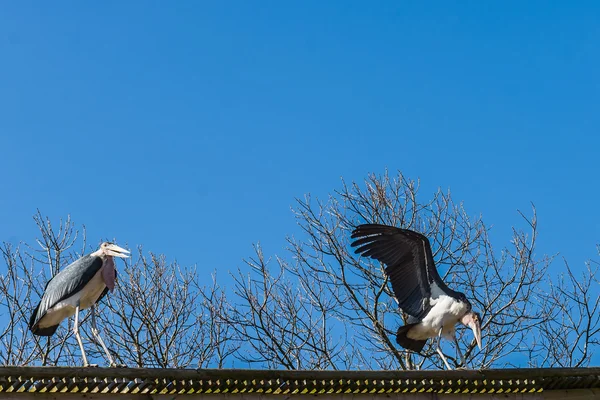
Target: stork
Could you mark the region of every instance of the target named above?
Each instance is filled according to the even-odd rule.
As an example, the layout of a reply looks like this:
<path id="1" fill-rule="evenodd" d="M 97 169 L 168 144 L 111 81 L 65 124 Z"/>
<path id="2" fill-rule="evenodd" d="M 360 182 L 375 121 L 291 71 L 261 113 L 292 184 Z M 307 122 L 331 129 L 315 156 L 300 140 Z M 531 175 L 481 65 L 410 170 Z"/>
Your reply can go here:
<path id="1" fill-rule="evenodd" d="M 479 314 L 473 311 L 471 304 L 464 294 L 450 289 L 442 280 L 436 268 L 429 240 L 423 235 L 414 231 L 381 224 L 364 224 L 356 227 L 350 237 L 356 240 L 350 245 L 354 247 L 359 246 L 354 252 L 365 257 L 370 257 L 383 263 L 394 294 L 400 307 L 409 317 L 408 323 L 397 330 L 396 342 L 404 348 L 420 353 L 429 338 L 437 339 L 436 350 L 448 369 L 452 369 L 449 364 L 440 347 L 441 337 L 454 341 L 463 366 L 466 364 L 455 335 L 455 326 L 459 321 L 472 329 L 477 344 L 481 350 L 481 331 Z"/>
<path id="2" fill-rule="evenodd" d="M 100 344 L 107 356 L 111 366 L 117 366 L 99 334 L 96 324 L 95 315 L 95 306 L 109 291 L 113 291 L 117 274 L 113 257 L 128 258 L 130 252 L 112 243 L 104 242 L 97 251 L 80 258 L 63 269 L 48 281 L 41 299 L 31 316 L 29 323 L 29 328 L 33 334 L 40 336 L 52 336 L 61 322 L 65 319 L 75 315 L 73 331 L 81 350 L 84 366 L 91 366 L 88 362 L 79 332 L 79 311 L 91 307 L 92 325 L 92 334 Z"/>

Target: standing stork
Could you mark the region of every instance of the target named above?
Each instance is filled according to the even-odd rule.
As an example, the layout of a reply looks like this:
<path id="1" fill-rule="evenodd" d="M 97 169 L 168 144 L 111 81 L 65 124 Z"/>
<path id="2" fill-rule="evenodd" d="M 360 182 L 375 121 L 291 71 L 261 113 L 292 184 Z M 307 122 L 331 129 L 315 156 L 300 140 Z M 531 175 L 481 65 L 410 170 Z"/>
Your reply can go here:
<path id="1" fill-rule="evenodd" d="M 96 251 L 80 258 L 66 267 L 48 281 L 41 299 L 31 316 L 29 324 L 29 328 L 33 334 L 41 336 L 52 336 L 61 322 L 65 319 L 75 315 L 73 331 L 81 349 L 84 366 L 89 366 L 81 338 L 79 334 L 79 311 L 91 307 L 92 323 L 92 333 L 102 347 L 108 358 L 111 366 L 116 366 L 114 361 L 98 332 L 95 317 L 95 306 L 108 292 L 113 290 L 117 274 L 113 257 L 128 258 L 130 252 L 114 244 L 106 242 L 101 244 L 100 248 Z"/>
<path id="2" fill-rule="evenodd" d="M 357 226 L 350 237 L 356 240 L 350 245 L 354 247 L 359 246 L 354 252 L 365 257 L 370 257 L 385 264 L 385 271 L 391 283 L 394 294 L 401 309 L 410 316 L 408 324 L 400 327 L 397 332 L 396 340 L 399 345 L 418 353 L 422 350 L 429 338 L 437 338 L 436 350 L 448 369 L 452 369 L 440 348 L 441 337 L 454 341 L 463 365 L 465 365 L 465 359 L 459 347 L 455 332 L 455 326 L 459 321 L 472 329 L 478 346 L 481 350 L 481 331 L 479 314 L 473 311 L 470 303 L 464 294 L 450 289 L 442 280 L 435 266 L 429 240 L 423 235 L 413 231 L 380 224 L 366 224 Z"/>

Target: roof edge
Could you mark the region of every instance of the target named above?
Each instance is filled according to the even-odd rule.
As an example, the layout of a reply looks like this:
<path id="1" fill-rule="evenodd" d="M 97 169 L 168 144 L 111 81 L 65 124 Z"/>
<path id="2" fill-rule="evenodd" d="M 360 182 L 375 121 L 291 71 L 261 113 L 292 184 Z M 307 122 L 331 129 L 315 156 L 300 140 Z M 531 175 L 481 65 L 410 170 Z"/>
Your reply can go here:
<path id="1" fill-rule="evenodd" d="M 2 366 L 0 370 L 0 376 L 16 376 L 41 378 L 66 377 L 113 378 L 113 377 L 151 379 L 174 377 L 185 379 L 227 378 L 234 376 L 239 379 L 249 378 L 260 379 L 379 379 L 387 380 L 404 379 L 438 379 L 442 378 L 465 379 L 525 379 L 529 377 L 543 378 L 556 377 L 569 377 L 600 376 L 600 367 L 568 368 L 517 368 L 470 370 L 466 369 L 452 370 L 367 370 L 363 371 L 353 370 L 292 370 L 260 369 L 189 369 L 167 368 L 125 368 L 37 366 Z"/>
<path id="2" fill-rule="evenodd" d="M 221 369 L 127 368 L 11 366 L 13 367 L 0 367 L 0 392 L 122 393 L 138 394 L 247 393 L 276 394 L 382 394 L 416 392 L 453 393 L 528 393 L 555 390 L 600 388 L 600 367 L 578 368 L 543 368 L 468 370 L 374 371 L 292 370 Z"/>

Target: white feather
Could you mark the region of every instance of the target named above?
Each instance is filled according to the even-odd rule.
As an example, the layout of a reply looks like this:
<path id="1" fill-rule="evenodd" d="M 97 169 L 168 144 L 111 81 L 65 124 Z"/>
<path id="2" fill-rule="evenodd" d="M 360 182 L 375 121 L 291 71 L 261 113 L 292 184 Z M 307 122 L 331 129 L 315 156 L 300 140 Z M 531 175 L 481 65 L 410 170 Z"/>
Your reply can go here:
<path id="1" fill-rule="evenodd" d="M 444 294 L 438 294 L 434 297 L 434 286 L 435 290 L 442 291 L 434 284 L 432 284 L 432 298 L 430 302 L 432 307 L 428 314 L 424 317 L 422 321 L 413 328 L 406 334 L 408 338 L 416 340 L 423 340 L 437 336 L 442 328 L 442 335 L 451 339 L 454 337 L 455 325 L 465 313 L 468 310 L 466 304 Z"/>

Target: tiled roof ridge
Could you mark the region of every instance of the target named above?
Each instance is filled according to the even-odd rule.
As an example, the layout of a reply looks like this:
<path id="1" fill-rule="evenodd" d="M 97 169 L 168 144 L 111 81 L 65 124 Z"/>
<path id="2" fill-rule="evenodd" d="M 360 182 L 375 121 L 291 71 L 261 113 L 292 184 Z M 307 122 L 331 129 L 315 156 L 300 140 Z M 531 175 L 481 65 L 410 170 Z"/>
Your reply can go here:
<path id="1" fill-rule="evenodd" d="M 453 393 L 524 393 L 558 389 L 577 389 L 600 388 L 600 368 L 530 368 L 446 371 L 442 370 L 392 371 L 276 370 L 240 369 L 182 369 L 160 368 L 29 367 L 8 366 L 0 368 L 0 392 L 47 392 L 159 394 L 231 393 L 289 394 L 358 394 L 363 393 L 376 394 L 418 392 Z"/>

